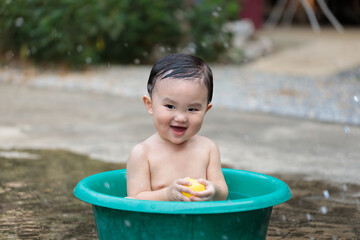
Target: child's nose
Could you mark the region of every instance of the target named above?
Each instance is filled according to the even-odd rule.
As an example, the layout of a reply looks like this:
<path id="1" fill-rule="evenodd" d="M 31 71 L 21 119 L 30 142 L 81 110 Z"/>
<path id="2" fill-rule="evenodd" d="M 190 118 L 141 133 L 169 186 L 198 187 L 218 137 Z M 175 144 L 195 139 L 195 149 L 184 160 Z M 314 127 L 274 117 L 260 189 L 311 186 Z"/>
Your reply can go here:
<path id="1" fill-rule="evenodd" d="M 188 119 L 187 118 L 186 114 L 182 112 L 178 111 L 175 116 L 175 121 L 184 123 L 187 122 Z"/>

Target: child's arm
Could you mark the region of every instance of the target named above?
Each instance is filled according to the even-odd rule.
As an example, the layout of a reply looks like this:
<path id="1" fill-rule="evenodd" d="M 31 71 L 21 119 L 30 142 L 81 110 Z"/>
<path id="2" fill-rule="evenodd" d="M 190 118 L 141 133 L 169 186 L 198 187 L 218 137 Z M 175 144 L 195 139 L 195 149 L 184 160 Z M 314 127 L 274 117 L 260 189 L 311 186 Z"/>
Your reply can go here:
<path id="1" fill-rule="evenodd" d="M 198 201 L 221 200 L 226 200 L 228 195 L 228 188 L 223 175 L 221 167 L 220 156 L 219 150 L 216 144 L 211 141 L 211 145 L 210 156 L 209 164 L 207 170 L 207 180 L 203 179 L 197 180 L 205 186 L 206 190 L 202 192 L 195 192 L 193 197 L 190 199 L 193 201 Z"/>
<path id="2" fill-rule="evenodd" d="M 165 188 L 156 191 L 152 191 L 151 186 L 151 181 L 150 170 L 146 152 L 146 147 L 142 144 L 137 144 L 131 152 L 127 165 L 127 191 L 128 197 L 132 198 L 145 200 L 164 201 L 190 201 L 188 198 L 181 194 L 181 191 L 186 192 L 193 194 L 192 190 L 182 185 L 189 185 L 190 183 L 184 179 L 180 179 L 176 180 L 173 184 Z"/>

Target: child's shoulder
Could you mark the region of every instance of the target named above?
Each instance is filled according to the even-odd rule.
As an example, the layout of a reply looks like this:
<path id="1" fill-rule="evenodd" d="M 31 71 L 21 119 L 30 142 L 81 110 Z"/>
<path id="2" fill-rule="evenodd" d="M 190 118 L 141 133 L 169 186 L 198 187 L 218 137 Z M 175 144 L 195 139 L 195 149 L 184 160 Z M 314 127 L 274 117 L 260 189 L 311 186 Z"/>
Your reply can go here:
<path id="1" fill-rule="evenodd" d="M 154 140 L 154 136 L 150 136 L 150 137 L 139 143 L 134 146 L 131 152 L 132 153 L 136 154 L 140 154 L 144 155 L 151 149 L 151 145 L 153 145 Z"/>
<path id="2" fill-rule="evenodd" d="M 198 135 L 196 135 L 196 139 L 195 139 L 198 144 L 205 145 L 211 148 L 217 148 L 217 144 L 211 139 L 207 137 Z"/>

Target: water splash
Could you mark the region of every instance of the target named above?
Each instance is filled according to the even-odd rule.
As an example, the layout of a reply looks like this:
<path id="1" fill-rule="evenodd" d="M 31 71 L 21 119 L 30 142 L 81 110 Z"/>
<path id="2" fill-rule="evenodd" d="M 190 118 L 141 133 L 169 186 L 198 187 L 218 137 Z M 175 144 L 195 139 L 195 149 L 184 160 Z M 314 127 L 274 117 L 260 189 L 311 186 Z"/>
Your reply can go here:
<path id="1" fill-rule="evenodd" d="M 230 238 L 228 236 L 224 234 L 223 236 L 222 234 L 222 240 L 228 240 Z"/>
<path id="2" fill-rule="evenodd" d="M 124 222 L 125 226 L 129 228 L 130 226 L 131 228 L 131 222 L 129 220 L 125 219 Z"/>
<path id="3" fill-rule="evenodd" d="M 353 98 L 356 103 L 360 102 L 359 101 L 359 97 L 355 95 Z"/>
<path id="4" fill-rule="evenodd" d="M 323 193 L 324 196 L 327 200 L 330 196 L 330 195 L 328 191 L 329 190 L 324 190 Z"/>
<path id="5" fill-rule="evenodd" d="M 350 127 L 348 126 L 344 126 L 344 130 L 345 134 L 349 134 L 351 131 Z"/>
<path id="6" fill-rule="evenodd" d="M 322 214 L 327 214 L 328 210 L 327 212 L 327 207 L 326 206 L 322 206 L 320 210 Z"/>
<path id="7" fill-rule="evenodd" d="M 311 221 L 312 219 L 312 217 L 310 213 L 306 213 L 306 217 L 308 221 Z"/>

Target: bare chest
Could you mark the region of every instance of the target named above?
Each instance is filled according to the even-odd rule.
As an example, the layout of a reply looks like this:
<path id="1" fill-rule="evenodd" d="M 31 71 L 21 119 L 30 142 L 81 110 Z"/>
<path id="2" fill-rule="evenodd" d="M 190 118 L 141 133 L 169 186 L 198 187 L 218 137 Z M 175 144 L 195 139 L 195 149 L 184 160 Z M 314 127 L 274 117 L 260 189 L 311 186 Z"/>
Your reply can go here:
<path id="1" fill-rule="evenodd" d="M 151 176 L 151 184 L 152 190 L 157 190 L 166 187 L 170 185 L 176 180 L 180 178 L 190 177 L 195 179 L 202 178 L 206 179 L 207 175 L 206 173 L 209 162 L 209 153 L 204 149 L 198 149 L 195 151 L 188 151 L 184 152 L 172 153 L 162 152 L 155 155 L 151 155 L 149 161 L 150 170 Z"/>

